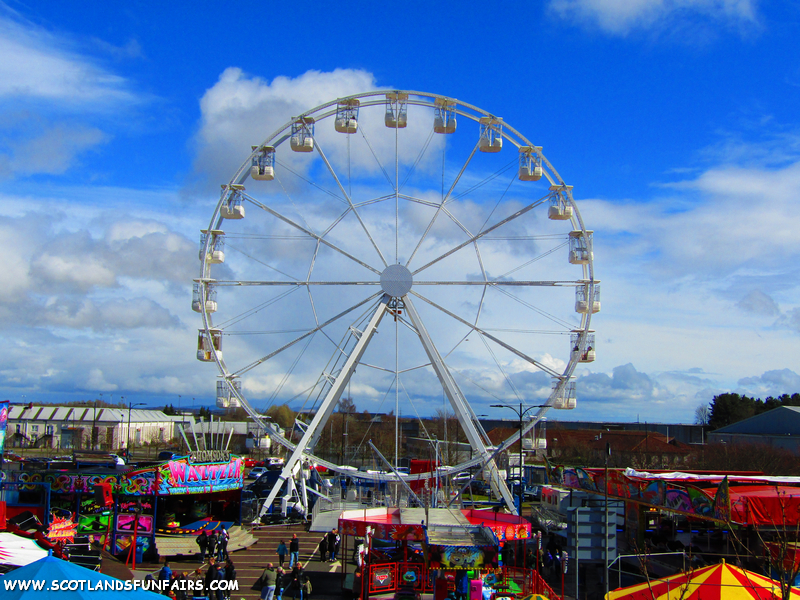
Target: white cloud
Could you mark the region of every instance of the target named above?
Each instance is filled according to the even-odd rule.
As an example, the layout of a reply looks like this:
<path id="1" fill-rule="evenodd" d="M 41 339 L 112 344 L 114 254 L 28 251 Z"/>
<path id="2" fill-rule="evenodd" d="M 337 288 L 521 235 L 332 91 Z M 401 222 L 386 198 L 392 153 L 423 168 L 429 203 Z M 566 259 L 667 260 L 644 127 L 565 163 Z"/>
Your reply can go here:
<path id="1" fill-rule="evenodd" d="M 250 153 L 250 146 L 260 144 L 295 117 L 318 106 L 344 96 L 381 89 L 373 74 L 362 70 L 338 69 L 331 72 L 309 71 L 295 78 L 278 77 L 270 82 L 244 73 L 241 69 L 231 67 L 224 71 L 215 85 L 206 92 L 201 100 L 202 122 L 197 138 L 198 154 L 194 168 L 212 185 L 227 182 Z M 350 156 L 350 168 L 373 175 L 381 173 L 375 155 L 392 172 L 394 168 L 395 138 L 383 135 L 384 115 L 381 111 L 362 111 L 359 116 L 360 133 L 349 136 L 334 132 L 332 118 L 316 125 L 314 133 L 316 142 L 335 168 L 345 169 L 345 156 Z M 402 160 L 414 161 L 415 155 L 403 151 L 411 147 L 416 152 L 430 132 L 432 115 L 423 116 L 425 109 L 408 106 L 408 124 L 399 140 Z M 324 169 L 317 153 L 309 154 L 286 151 L 288 144 L 279 149 L 279 160 L 303 174 L 312 169 Z M 435 136 L 432 141 L 432 150 L 441 146 L 444 136 Z M 342 171 L 339 175 L 345 185 L 347 172 Z M 290 179 L 281 184 L 291 187 L 294 182 Z M 362 138 L 362 133 L 369 137 L 369 147 Z M 424 159 L 417 168 L 428 168 Z"/>
<path id="2" fill-rule="evenodd" d="M 550 0 L 549 10 L 560 18 L 599 28 L 608 33 L 615 35 L 625 35 L 637 29 L 652 30 L 684 23 L 698 17 L 736 27 L 751 27 L 758 23 L 757 0 Z"/>
<path id="3" fill-rule="evenodd" d="M 63 174 L 73 167 L 79 155 L 106 142 L 109 136 L 97 128 L 79 124 L 75 125 L 64 123 L 44 123 L 40 120 L 21 117 L 15 124 L 15 132 L 7 135 L 0 139 L 0 145 L 6 145 L 5 152 L 0 151 L 0 176 L 40 174 Z"/>
<path id="4" fill-rule="evenodd" d="M 746 311 L 758 314 L 773 316 L 779 315 L 780 311 L 778 304 L 769 296 L 758 290 L 754 290 L 749 293 L 737 303 L 738 307 Z"/>
<path id="5" fill-rule="evenodd" d="M 84 389 L 93 391 L 112 392 L 118 389 L 118 385 L 110 383 L 105 380 L 103 372 L 101 369 L 96 368 L 90 370 L 88 379 L 85 384 Z"/>
<path id="6" fill-rule="evenodd" d="M 0 56 L 4 56 L 0 68 L 0 98 L 24 98 L 79 105 L 91 104 L 98 108 L 109 103 L 131 102 L 136 98 L 128 89 L 128 82 L 123 78 L 101 67 L 74 50 L 70 49 L 67 41 L 29 23 L 0 15 Z"/>
<path id="7" fill-rule="evenodd" d="M 738 382 L 739 388 L 735 391 L 764 399 L 769 396 L 776 397 L 785 394 L 797 393 L 800 388 L 800 375 L 789 369 L 767 371 L 760 376 L 742 378 Z"/>
<path id="8" fill-rule="evenodd" d="M 131 119 L 119 119 L 123 115 L 131 115 L 132 109 L 143 103 L 145 96 L 134 91 L 130 81 L 105 67 L 65 34 L 52 32 L 24 20 L 5 5 L 0 4 L 0 93 L 0 177 L 7 178 L 40 174 L 61 175 L 69 172 L 86 152 L 98 148 L 112 137 L 110 132 L 129 126 Z"/>

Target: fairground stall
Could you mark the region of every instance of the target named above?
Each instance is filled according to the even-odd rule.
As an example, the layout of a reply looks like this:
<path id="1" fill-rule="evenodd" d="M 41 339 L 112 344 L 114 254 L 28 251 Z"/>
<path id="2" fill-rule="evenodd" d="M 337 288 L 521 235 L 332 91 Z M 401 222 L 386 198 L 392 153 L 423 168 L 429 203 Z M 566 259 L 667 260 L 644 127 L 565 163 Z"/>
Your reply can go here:
<path id="1" fill-rule="evenodd" d="M 441 600 L 458 589 L 472 588 L 471 597 L 488 599 L 505 595 L 519 595 L 542 592 L 546 587 L 536 571 L 503 564 L 503 557 L 510 555 L 504 549 L 518 540 L 531 540 L 531 527 L 528 521 L 519 517 L 494 511 L 411 508 L 379 508 L 343 511 L 338 522 L 343 541 L 343 556 L 347 556 L 349 538 L 353 538 L 357 567 L 355 573 L 347 574 L 347 562 L 341 575 L 343 588 L 351 590 L 362 598 L 390 593 L 415 597 L 423 593 L 433 593 L 436 600 Z"/>
<path id="2" fill-rule="evenodd" d="M 144 555 L 156 553 L 155 536 L 157 531 L 177 530 L 183 525 L 210 517 L 221 521 L 238 522 L 240 518 L 240 499 L 243 480 L 243 460 L 239 456 L 216 452 L 200 452 L 155 464 L 123 470 L 104 469 L 3 471 L 0 485 L 9 519 L 29 513 L 50 529 L 56 521 L 61 529 L 72 529 L 75 534 L 88 536 L 114 554 L 126 558 L 135 553 L 138 562 Z"/>

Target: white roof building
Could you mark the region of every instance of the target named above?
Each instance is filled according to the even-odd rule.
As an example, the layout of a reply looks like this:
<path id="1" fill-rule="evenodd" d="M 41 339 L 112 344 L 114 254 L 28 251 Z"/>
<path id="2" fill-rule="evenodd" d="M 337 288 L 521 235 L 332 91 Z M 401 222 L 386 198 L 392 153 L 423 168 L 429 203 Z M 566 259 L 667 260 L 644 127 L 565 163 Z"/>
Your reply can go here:
<path id="1" fill-rule="evenodd" d="M 95 407 L 91 405 L 72 407 L 49 405 L 21 406 L 10 406 L 9 417 L 7 447 L 31 446 L 59 448 L 91 448 L 112 450 L 126 448 L 129 438 L 132 447 L 155 442 L 165 442 L 180 436 L 178 425 L 183 423 L 186 428 L 194 420 L 194 416 L 180 415 L 166 415 L 160 410 Z"/>

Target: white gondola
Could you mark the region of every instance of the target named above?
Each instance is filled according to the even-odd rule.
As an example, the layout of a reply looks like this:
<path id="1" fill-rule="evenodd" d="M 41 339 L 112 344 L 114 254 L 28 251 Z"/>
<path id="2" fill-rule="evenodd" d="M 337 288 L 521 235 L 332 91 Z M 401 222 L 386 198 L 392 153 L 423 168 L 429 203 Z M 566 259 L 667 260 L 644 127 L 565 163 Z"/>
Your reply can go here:
<path id="1" fill-rule="evenodd" d="M 575 409 L 577 404 L 576 393 L 576 385 L 574 381 L 569 381 L 560 388 L 558 388 L 558 382 L 554 383 L 554 387 L 557 391 L 551 404 L 552 408 L 562 410 L 568 410 Z"/>
<path id="2" fill-rule="evenodd" d="M 222 331 L 216 328 L 212 328 L 207 332 L 203 329 L 198 330 L 197 359 L 204 362 L 213 362 L 215 359 L 215 354 L 221 361 L 222 357 L 221 345 L 222 347 Z"/>
<path id="3" fill-rule="evenodd" d="M 524 146 L 519 148 L 519 172 L 518 176 L 521 181 L 539 181 L 543 175 L 543 169 L 541 165 L 541 147 L 536 147 Z"/>
<path id="4" fill-rule="evenodd" d="M 569 232 L 569 262 L 572 264 L 587 264 L 593 260 L 592 239 L 593 231 L 586 231 L 586 235 L 579 230 Z"/>
<path id="5" fill-rule="evenodd" d="M 222 205 L 220 211 L 221 217 L 227 219 L 243 219 L 245 215 L 245 209 L 241 193 L 245 189 L 243 185 L 237 184 L 230 184 L 232 185 L 223 184 L 221 188 L 230 190 L 230 193 Z"/>
<path id="6" fill-rule="evenodd" d="M 358 116 L 360 101 L 355 98 L 340 101 L 337 105 L 337 110 L 335 120 L 335 130 L 340 133 L 353 134 L 357 132 L 358 122 Z"/>
<path id="7" fill-rule="evenodd" d="M 540 438 L 533 440 L 527 437 L 523 439 L 523 449 L 528 451 L 547 450 L 547 444 L 546 439 Z"/>
<path id="8" fill-rule="evenodd" d="M 205 292 L 205 312 L 212 313 L 217 311 L 217 305 L 216 298 L 217 292 L 208 284 L 209 280 L 194 280 L 193 291 L 192 310 L 199 313 L 203 311 L 203 289 L 204 285 L 207 285 Z"/>
<path id="9" fill-rule="evenodd" d="M 455 102 L 446 98 L 435 98 L 434 132 L 441 134 L 451 134 L 455 132 L 457 124 L 455 110 Z"/>
<path id="10" fill-rule="evenodd" d="M 573 214 L 573 208 L 569 201 L 565 192 L 571 190 L 573 186 L 561 185 L 562 186 L 555 185 L 550 187 L 551 194 L 550 206 L 548 210 L 548 218 L 552 220 L 568 220 L 572 218 Z"/>
<path id="11" fill-rule="evenodd" d="M 571 354 L 572 358 L 577 358 L 578 362 L 585 363 L 593 362 L 596 358 L 595 341 L 595 336 L 593 332 L 587 333 L 586 336 L 585 343 L 581 344 L 582 338 L 582 332 L 575 331 L 570 335 L 571 345 Z"/>
<path id="12" fill-rule="evenodd" d="M 290 144 L 292 150 L 298 152 L 312 152 L 314 149 L 314 126 L 315 120 L 311 117 L 299 117 L 293 123 Z"/>
<path id="13" fill-rule="evenodd" d="M 261 148 L 255 147 L 251 147 L 254 151 L 258 148 L 258 152 L 253 157 L 250 172 L 251 179 L 258 180 L 270 181 L 274 179 L 275 148 L 271 146 L 262 146 Z"/>
<path id="14" fill-rule="evenodd" d="M 596 282 L 593 286 L 587 281 L 582 281 L 580 286 L 576 287 L 576 297 L 575 310 L 577 313 L 586 314 L 590 312 L 594 314 L 600 311 L 601 307 L 600 296 L 600 285 Z"/>
<path id="15" fill-rule="evenodd" d="M 494 117 L 483 117 L 479 118 L 480 130 L 479 151 L 490 153 L 499 152 L 502 148 L 503 141 L 502 134 L 502 120 Z"/>
<path id="16" fill-rule="evenodd" d="M 385 123 L 386 127 L 393 128 L 405 128 L 407 125 L 407 107 L 408 93 L 390 92 L 386 94 L 386 102 Z"/>
<path id="17" fill-rule="evenodd" d="M 224 232 L 220 230 L 201 230 L 199 257 L 201 261 L 206 258 L 208 263 L 213 264 L 223 264 L 225 259 L 224 248 Z M 208 239 L 208 248 L 206 252 L 206 243 Z M 210 241 L 208 238 L 210 234 Z"/>
<path id="18" fill-rule="evenodd" d="M 221 379 L 216 382 L 216 404 L 218 408 L 229 409 L 241 408 L 241 403 L 237 395 L 231 390 L 228 381 Z M 237 378 L 229 380 L 239 393 L 241 393 L 241 380 Z"/>

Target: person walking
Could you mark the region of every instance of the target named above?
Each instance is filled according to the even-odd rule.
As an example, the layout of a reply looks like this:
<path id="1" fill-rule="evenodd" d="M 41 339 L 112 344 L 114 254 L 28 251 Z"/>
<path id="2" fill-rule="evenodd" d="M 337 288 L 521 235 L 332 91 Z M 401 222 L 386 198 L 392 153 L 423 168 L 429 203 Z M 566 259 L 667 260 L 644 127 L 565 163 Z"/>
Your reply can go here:
<path id="1" fill-rule="evenodd" d="M 212 531 L 208 538 L 208 554 L 210 558 L 215 558 L 216 554 L 216 550 L 218 539 L 216 533 L 212 529 Z"/>
<path id="2" fill-rule="evenodd" d="M 196 542 L 199 547 L 200 552 L 201 562 L 204 562 L 205 560 L 206 551 L 208 546 L 208 536 L 204 528 L 196 539 Z"/>
<path id="3" fill-rule="evenodd" d="M 165 560 L 164 564 L 159 572 L 158 579 L 161 582 L 165 581 L 171 583 L 172 571 L 169 565 L 169 561 Z"/>
<path id="4" fill-rule="evenodd" d="M 277 552 L 279 559 L 279 567 L 283 567 L 285 559 L 287 552 L 287 548 L 284 542 L 284 540 L 280 540 L 280 542 L 277 548 Z"/>
<path id="5" fill-rule="evenodd" d="M 320 556 L 320 561 L 325 562 L 327 557 L 328 548 L 327 543 L 327 535 L 324 535 L 320 541 L 318 545 Z"/>
<path id="6" fill-rule="evenodd" d="M 336 547 L 338 535 L 336 529 L 332 529 L 327 535 L 327 546 L 330 557 L 330 562 L 334 562 L 336 559 Z"/>
<path id="7" fill-rule="evenodd" d="M 219 533 L 217 540 L 217 561 L 227 560 L 228 556 L 227 547 L 230 536 L 227 531 L 223 525 Z"/>
<path id="8" fill-rule="evenodd" d="M 289 568 L 292 570 L 299 560 L 299 539 L 297 538 L 297 534 L 293 534 L 292 538 L 290 542 L 289 550 L 290 554 L 290 559 Z"/>
<path id="9" fill-rule="evenodd" d="M 260 580 L 262 586 L 261 591 L 261 600 L 273 600 L 276 591 L 278 574 L 274 568 L 273 563 L 269 563 L 262 573 Z"/>
<path id="10" fill-rule="evenodd" d="M 217 584 L 212 585 L 211 582 L 217 579 L 218 570 L 213 558 L 208 558 L 208 567 L 204 579 L 204 589 L 209 600 L 221 600 L 218 595 Z"/>
<path id="11" fill-rule="evenodd" d="M 308 592 L 307 588 L 309 583 L 308 577 L 301 562 L 297 562 L 292 571 L 291 577 L 292 577 L 290 586 L 292 590 L 292 600 L 297 600 L 297 596 L 299 595 L 299 600 L 304 600 L 304 593 L 306 596 Z"/>
<path id="12" fill-rule="evenodd" d="M 217 561 L 216 560 L 215 564 L 217 568 L 216 572 L 217 588 L 217 593 L 219 600 L 226 600 L 226 590 L 222 588 L 225 586 L 219 582 L 225 581 L 227 576 L 227 564 Z"/>
<path id="13" fill-rule="evenodd" d="M 236 570 L 234 564 L 229 557 L 226 561 L 225 578 L 227 581 L 227 587 L 224 594 L 226 600 L 230 600 L 231 596 L 231 592 L 239 588 L 235 582 L 237 581 L 237 575 Z"/>
<path id="14" fill-rule="evenodd" d="M 279 566 L 276 571 L 277 573 L 276 579 L 275 600 L 282 600 L 282 595 L 284 590 L 288 584 L 287 579 L 287 574 L 282 567 Z"/>

